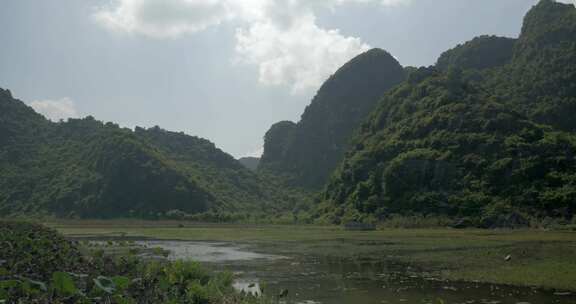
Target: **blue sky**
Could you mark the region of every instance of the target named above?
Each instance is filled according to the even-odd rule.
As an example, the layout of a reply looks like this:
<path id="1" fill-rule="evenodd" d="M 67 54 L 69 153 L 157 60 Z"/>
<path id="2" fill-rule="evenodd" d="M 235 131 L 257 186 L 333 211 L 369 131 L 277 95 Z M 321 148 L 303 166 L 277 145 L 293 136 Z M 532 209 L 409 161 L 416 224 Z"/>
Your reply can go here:
<path id="1" fill-rule="evenodd" d="M 117 122 L 126 127 L 159 125 L 164 128 L 207 138 L 236 157 L 258 153 L 262 145 L 262 137 L 271 124 L 280 120 L 297 120 L 321 83 L 342 64 L 354 56 L 372 47 L 387 49 L 404 65 L 420 66 L 433 64 L 442 51 L 482 34 L 492 34 L 514 37 L 519 33 L 523 16 L 537 0 L 217 0 L 5 0 L 0 15 L 0 87 L 10 89 L 14 95 L 53 119 L 91 115 L 101 120 Z"/>

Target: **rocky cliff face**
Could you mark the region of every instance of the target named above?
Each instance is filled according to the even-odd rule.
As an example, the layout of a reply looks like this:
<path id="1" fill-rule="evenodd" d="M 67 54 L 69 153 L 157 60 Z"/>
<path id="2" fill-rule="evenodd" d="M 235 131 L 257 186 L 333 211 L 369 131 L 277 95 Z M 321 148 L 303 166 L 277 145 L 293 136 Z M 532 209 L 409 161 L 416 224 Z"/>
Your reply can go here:
<path id="1" fill-rule="evenodd" d="M 285 177 L 291 185 L 311 189 L 318 189 L 322 187 L 349 147 L 349 141 L 353 133 L 372 110 L 381 96 L 391 88 L 403 81 L 405 77 L 405 71 L 391 55 L 381 49 L 374 49 L 356 57 L 342 67 L 323 84 L 310 104 L 306 109 L 298 123 L 282 122 L 275 125 L 266 133 L 264 154 L 259 169 Z"/>

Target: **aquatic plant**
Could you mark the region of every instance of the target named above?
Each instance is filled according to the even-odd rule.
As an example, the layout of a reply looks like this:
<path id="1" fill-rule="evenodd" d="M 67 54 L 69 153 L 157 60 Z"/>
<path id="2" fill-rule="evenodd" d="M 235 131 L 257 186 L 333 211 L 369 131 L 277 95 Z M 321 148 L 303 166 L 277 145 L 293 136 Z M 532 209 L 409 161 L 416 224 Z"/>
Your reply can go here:
<path id="1" fill-rule="evenodd" d="M 111 256 L 98 247 L 82 250 L 76 242 L 65 239 L 57 232 L 37 224 L 10 222 L 0 222 L 0 290 L 0 303 L 115 303 L 120 304 L 143 303 L 179 303 L 202 304 L 225 303 L 233 304 L 248 303 L 264 303 L 262 299 L 253 296 L 236 293 L 232 287 L 233 276 L 228 272 L 211 273 L 196 262 L 188 261 L 147 261 L 132 255 L 121 255 Z M 111 241 L 105 247 L 114 246 Z"/>

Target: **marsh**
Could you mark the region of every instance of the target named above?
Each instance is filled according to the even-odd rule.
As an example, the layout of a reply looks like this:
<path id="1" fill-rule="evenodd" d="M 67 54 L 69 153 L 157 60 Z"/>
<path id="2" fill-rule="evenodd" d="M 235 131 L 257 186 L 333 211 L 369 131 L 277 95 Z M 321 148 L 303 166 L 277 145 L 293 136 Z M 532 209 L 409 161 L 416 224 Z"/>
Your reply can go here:
<path id="1" fill-rule="evenodd" d="M 289 290 L 288 303 L 436 303 L 440 300 L 450 303 L 573 303 L 576 299 L 576 262 L 573 258 L 576 254 L 576 233 L 570 232 L 499 230 L 501 231 L 440 229 L 391 229 L 375 231 L 346 231 L 338 227 L 299 226 L 209 225 L 193 224 L 183 228 L 172 223 L 111 221 L 60 221 L 51 225 L 70 237 L 78 239 L 107 239 L 116 240 L 128 238 L 141 246 L 166 249 L 168 260 L 187 259 L 200 261 L 217 271 L 232 271 L 235 275 L 235 287 L 246 292 L 275 295 L 284 289 Z"/>

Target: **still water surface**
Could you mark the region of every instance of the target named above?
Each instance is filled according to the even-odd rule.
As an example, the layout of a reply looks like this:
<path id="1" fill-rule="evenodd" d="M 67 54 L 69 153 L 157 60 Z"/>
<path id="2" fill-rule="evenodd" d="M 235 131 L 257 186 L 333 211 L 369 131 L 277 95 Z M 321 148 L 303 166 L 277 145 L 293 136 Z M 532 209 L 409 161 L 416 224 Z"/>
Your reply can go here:
<path id="1" fill-rule="evenodd" d="M 576 295 L 559 293 L 528 288 L 521 288 L 498 285 L 439 281 L 409 267 L 388 262 L 355 261 L 350 259 L 337 259 L 302 255 L 282 256 L 263 252 L 263 248 L 239 244 L 219 242 L 159 241 L 142 241 L 138 244 L 148 247 L 161 247 L 170 251 L 169 259 L 190 259 L 202 262 L 218 270 L 226 270 L 236 272 L 238 278 L 234 285 L 237 289 L 255 293 L 263 292 L 269 295 L 277 295 L 281 289 L 288 289 L 288 298 L 279 303 L 310 304 L 381 304 L 385 303 L 478 304 L 576 304 Z"/>

